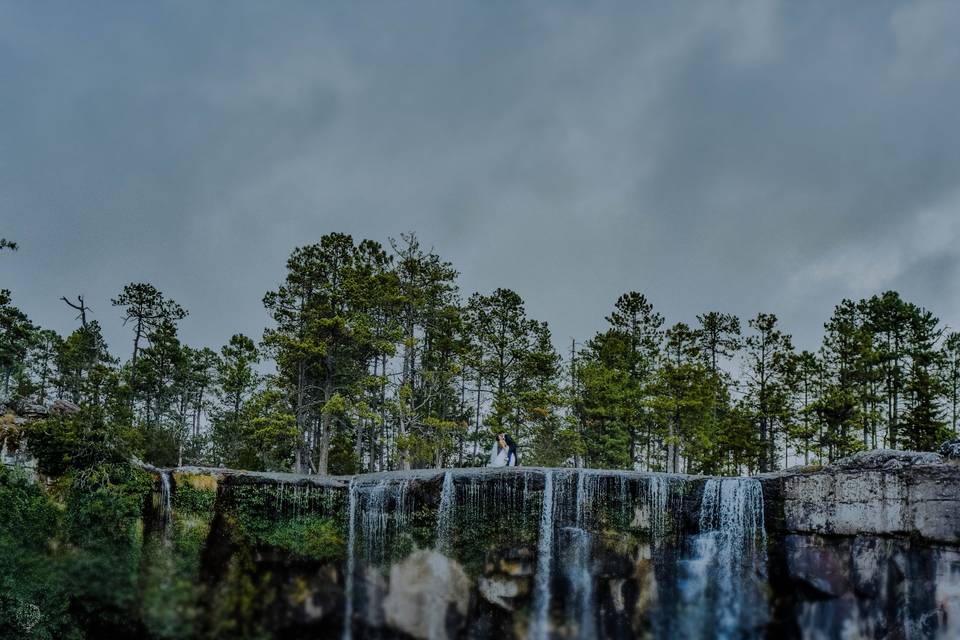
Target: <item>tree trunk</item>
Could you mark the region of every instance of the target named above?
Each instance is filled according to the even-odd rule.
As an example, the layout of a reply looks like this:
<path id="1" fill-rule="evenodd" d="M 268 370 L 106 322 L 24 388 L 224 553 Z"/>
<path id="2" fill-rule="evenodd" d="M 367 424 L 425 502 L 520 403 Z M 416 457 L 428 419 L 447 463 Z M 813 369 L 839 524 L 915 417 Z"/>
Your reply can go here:
<path id="1" fill-rule="evenodd" d="M 332 424 L 332 413 L 326 405 L 332 400 L 334 393 L 333 374 L 331 358 L 327 357 L 327 368 L 323 391 L 325 406 L 321 415 L 320 436 L 319 453 L 316 471 L 320 475 L 326 475 L 328 472 L 329 448 Z"/>

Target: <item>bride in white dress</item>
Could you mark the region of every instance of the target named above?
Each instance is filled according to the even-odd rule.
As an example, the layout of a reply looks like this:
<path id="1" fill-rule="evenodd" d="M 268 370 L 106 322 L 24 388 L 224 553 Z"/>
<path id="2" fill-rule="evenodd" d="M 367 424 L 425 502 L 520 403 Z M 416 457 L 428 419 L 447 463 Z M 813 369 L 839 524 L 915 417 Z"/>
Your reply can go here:
<path id="1" fill-rule="evenodd" d="M 510 443 L 506 440 L 506 435 L 501 433 L 497 435 L 497 439 L 493 443 L 488 464 L 489 467 L 495 467 L 516 466 L 517 462 L 515 450 L 511 448 Z"/>

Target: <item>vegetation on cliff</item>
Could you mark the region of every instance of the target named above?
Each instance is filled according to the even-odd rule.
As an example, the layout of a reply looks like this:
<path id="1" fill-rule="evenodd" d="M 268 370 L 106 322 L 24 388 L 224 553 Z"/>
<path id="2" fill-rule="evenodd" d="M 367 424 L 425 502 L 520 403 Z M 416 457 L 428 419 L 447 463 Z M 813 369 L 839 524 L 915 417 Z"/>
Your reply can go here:
<path id="1" fill-rule="evenodd" d="M 15 306 L 10 291 L 0 291 L 0 391 L 12 407 L 45 403 L 64 397 L 83 408 L 81 421 L 47 421 L 47 429 L 61 429 L 62 452 L 44 451 L 46 432 L 38 431 L 29 445 L 59 474 L 65 464 L 86 455 L 70 432 L 93 418 L 101 424 L 103 443 L 160 466 L 193 464 L 337 474 L 424 467 L 482 465 L 492 431 L 509 431 L 521 445 L 522 463 L 731 474 L 775 469 L 798 460 L 823 463 L 869 447 L 932 450 L 957 428 L 960 403 L 960 335 L 947 332 L 932 313 L 888 291 L 859 301 L 843 300 L 828 320 L 820 350 L 798 352 L 778 318 L 764 312 L 746 321 L 716 310 L 698 315 L 695 327 L 682 322 L 670 325 L 641 292 L 626 292 L 613 303 L 604 329 L 560 357 L 546 322 L 529 316 L 521 296 L 508 289 L 462 296 L 456 268 L 409 234 L 384 245 L 334 232 L 291 253 L 284 280 L 262 298 L 269 323 L 260 341 L 237 333 L 220 350 L 183 344 L 177 326 L 189 312 L 149 283 L 130 283 L 111 301 L 131 332 L 123 360 L 109 350 L 83 296 L 67 301 L 80 326 L 67 337 L 36 326 Z M 9 448 L 20 442 L 18 430 L 6 425 L 0 435 Z"/>

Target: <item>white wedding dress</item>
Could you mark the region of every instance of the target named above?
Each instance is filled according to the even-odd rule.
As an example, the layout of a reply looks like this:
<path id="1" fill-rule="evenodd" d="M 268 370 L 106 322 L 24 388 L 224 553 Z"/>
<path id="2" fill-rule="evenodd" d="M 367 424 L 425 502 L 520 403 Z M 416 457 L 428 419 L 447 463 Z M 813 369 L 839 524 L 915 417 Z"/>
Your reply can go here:
<path id="1" fill-rule="evenodd" d="M 490 454 L 488 465 L 490 467 L 504 467 L 508 465 L 509 447 L 499 448 L 498 443 L 494 441 Z"/>

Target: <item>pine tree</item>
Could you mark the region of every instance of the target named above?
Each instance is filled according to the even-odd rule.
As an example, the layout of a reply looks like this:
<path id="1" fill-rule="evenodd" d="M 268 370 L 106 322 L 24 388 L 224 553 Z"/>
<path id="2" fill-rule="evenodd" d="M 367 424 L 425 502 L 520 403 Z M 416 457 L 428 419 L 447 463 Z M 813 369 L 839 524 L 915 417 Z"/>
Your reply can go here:
<path id="1" fill-rule="evenodd" d="M 960 417 L 960 332 L 951 332 L 944 340 L 940 359 L 941 365 L 941 377 L 946 403 L 948 422 L 954 437 L 960 435 L 958 428 Z"/>
<path id="2" fill-rule="evenodd" d="M 714 466 L 710 450 L 705 446 L 713 435 L 704 429 L 712 424 L 709 419 L 714 413 L 715 389 L 710 385 L 711 371 L 701 360 L 699 346 L 701 335 L 684 323 L 676 323 L 667 330 L 663 363 L 659 370 L 650 403 L 655 409 L 664 439 L 665 449 L 664 471 L 679 472 L 690 469 L 699 470 Z"/>
<path id="3" fill-rule="evenodd" d="M 880 295 L 872 297 L 864 303 L 866 326 L 874 337 L 874 349 L 876 353 L 876 361 L 883 379 L 882 387 L 884 398 L 886 421 L 885 446 L 896 449 L 899 445 L 899 435 L 902 410 L 907 354 L 906 332 L 913 312 L 910 305 L 902 300 L 898 292 L 888 291 Z"/>
<path id="4" fill-rule="evenodd" d="M 789 377 L 788 366 L 793 353 L 791 337 L 779 330 L 777 317 L 772 314 L 760 313 L 748 323 L 753 332 L 746 340 L 744 373 L 746 390 L 745 406 L 757 429 L 756 435 L 761 445 L 757 466 L 761 472 L 775 470 L 777 465 L 777 434 L 784 433 L 792 418 L 789 402 Z"/>
<path id="5" fill-rule="evenodd" d="M 26 361 L 27 355 L 36 342 L 38 328 L 28 319 L 27 315 L 12 304 L 11 291 L 4 289 L 0 289 L 0 389 L 4 398 L 8 397 L 10 393 L 10 382 L 14 375 L 26 368 Z"/>
<path id="6" fill-rule="evenodd" d="M 914 307 L 910 323 L 907 328 L 907 350 L 911 361 L 904 390 L 907 398 L 903 437 L 907 447 L 920 451 L 934 451 L 948 435 L 943 418 L 941 400 L 944 390 L 941 378 L 937 374 L 942 365 L 941 354 L 936 347 L 945 330 L 939 327 L 939 320 L 930 311 Z"/>
<path id="7" fill-rule="evenodd" d="M 652 305 L 642 293 L 631 291 L 620 296 L 616 302 L 614 311 L 606 318 L 612 330 L 623 333 L 626 348 L 619 366 L 623 367 L 629 379 L 630 391 L 623 397 L 628 404 L 624 408 L 630 442 L 630 469 L 636 464 L 641 446 L 645 451 L 644 465 L 649 469 L 654 427 L 645 407 L 646 388 L 653 380 L 664 335 L 663 330 L 664 319 L 662 315 L 654 311 Z"/>
<path id="8" fill-rule="evenodd" d="M 818 459 L 822 456 L 821 442 L 823 425 L 817 414 L 816 407 L 821 394 L 822 366 L 814 353 L 804 350 L 793 358 L 788 367 L 788 384 L 792 398 L 794 420 L 788 425 L 787 434 L 788 440 L 793 442 L 798 453 L 802 450 L 805 465 L 811 463 L 811 453 Z"/>
<path id="9" fill-rule="evenodd" d="M 258 454 L 251 446 L 248 418 L 244 411 L 246 402 L 255 391 L 259 383 L 259 377 L 254 368 L 259 359 L 259 353 L 252 339 L 242 334 L 235 334 L 221 349 L 216 371 L 218 406 L 212 420 L 212 440 L 214 457 L 219 465 L 247 468 L 258 463 Z"/>
<path id="10" fill-rule="evenodd" d="M 166 322 L 174 326 L 176 322 L 187 316 L 188 312 L 173 300 L 167 298 L 150 283 L 131 283 L 126 285 L 118 296 L 110 301 L 115 306 L 124 307 L 123 325 L 132 324 L 134 335 L 133 348 L 129 371 L 130 407 L 135 403 L 135 393 L 138 388 L 136 377 L 138 373 L 138 363 L 141 341 L 152 332 L 159 330 Z"/>
<path id="11" fill-rule="evenodd" d="M 826 448 L 828 461 L 849 455 L 863 448 L 863 441 L 857 438 L 857 433 L 867 421 L 864 411 L 864 403 L 861 398 L 864 361 L 872 340 L 870 331 L 865 326 L 857 305 L 853 301 L 845 299 L 835 308 L 830 320 L 825 325 L 825 334 L 821 351 L 826 378 L 826 384 L 818 404 L 818 415 L 824 423 L 825 432 L 823 444 Z"/>
<path id="12" fill-rule="evenodd" d="M 264 305 L 271 314 L 275 326 L 265 331 L 263 343 L 267 353 L 273 357 L 279 369 L 279 380 L 290 399 L 301 440 L 295 458 L 295 468 L 301 472 L 311 470 L 324 475 L 327 471 L 335 424 L 343 426 L 350 402 L 358 396 L 367 373 L 367 364 L 381 346 L 373 328 L 368 297 L 372 281 L 378 279 L 377 265 L 382 263 L 382 248 L 375 242 L 363 242 L 357 247 L 350 235 L 334 233 L 322 237 L 320 243 L 296 249 L 287 262 L 287 275 L 282 286 L 264 295 Z"/>

